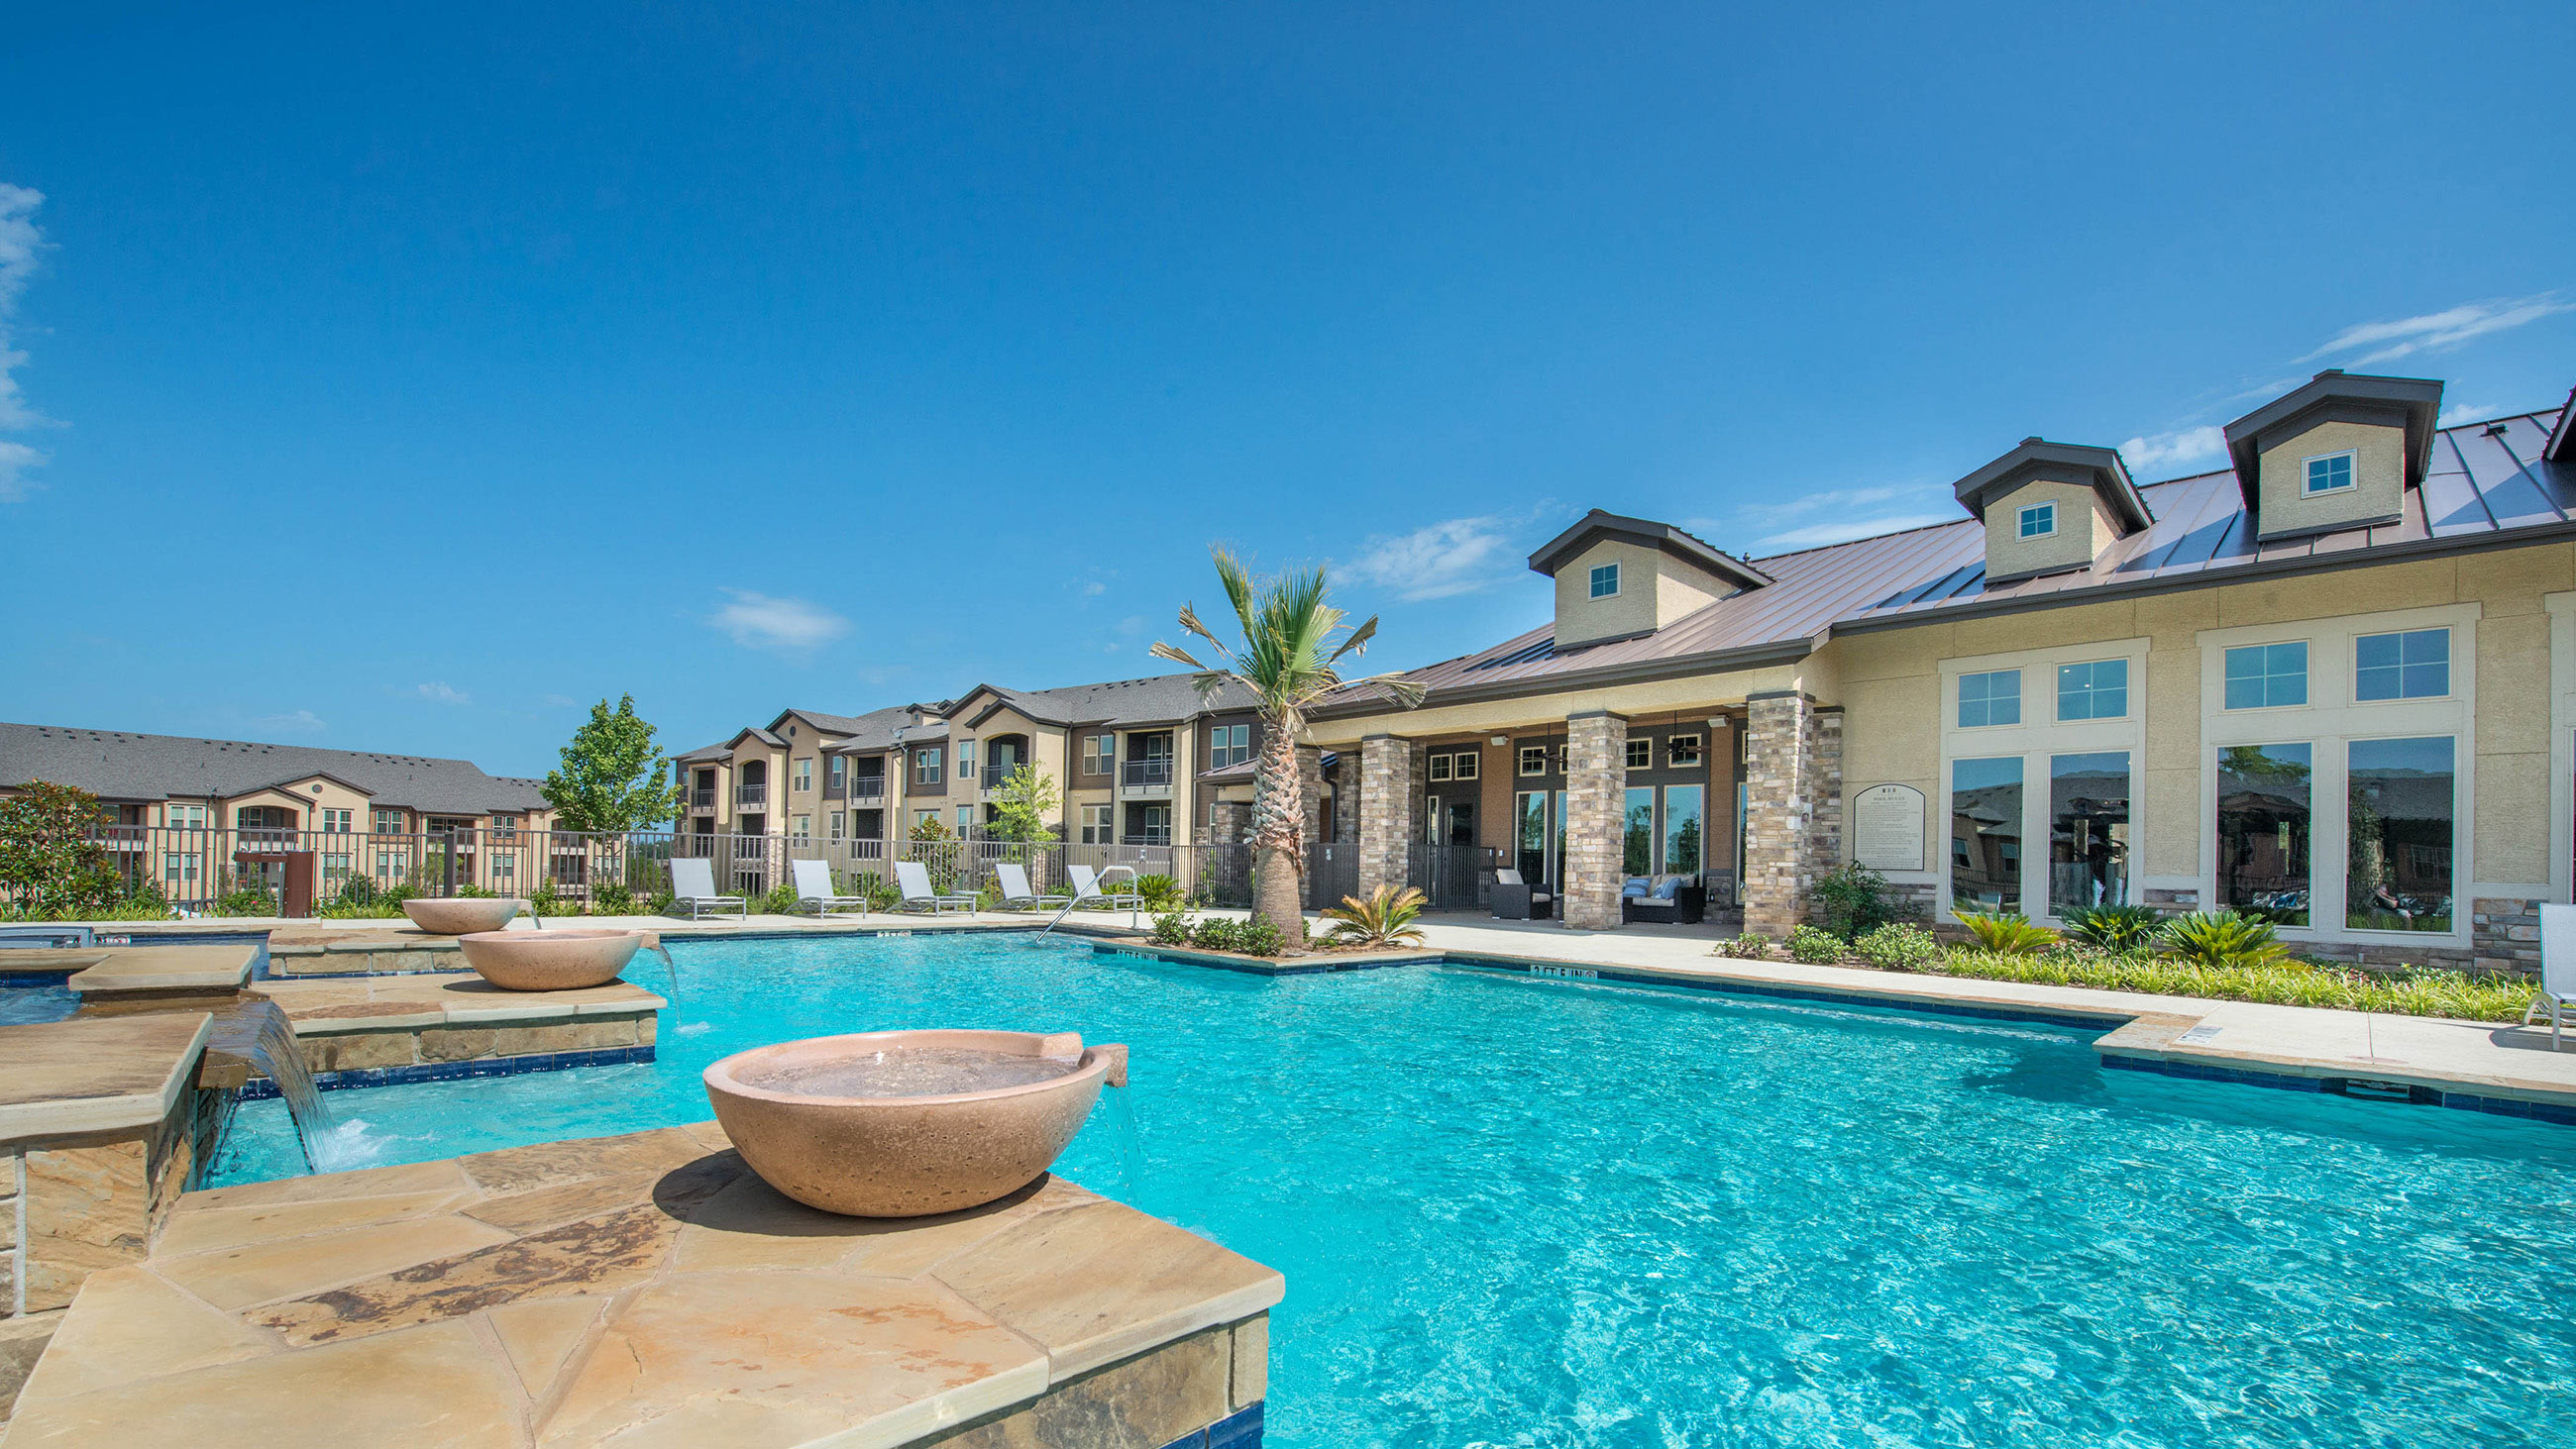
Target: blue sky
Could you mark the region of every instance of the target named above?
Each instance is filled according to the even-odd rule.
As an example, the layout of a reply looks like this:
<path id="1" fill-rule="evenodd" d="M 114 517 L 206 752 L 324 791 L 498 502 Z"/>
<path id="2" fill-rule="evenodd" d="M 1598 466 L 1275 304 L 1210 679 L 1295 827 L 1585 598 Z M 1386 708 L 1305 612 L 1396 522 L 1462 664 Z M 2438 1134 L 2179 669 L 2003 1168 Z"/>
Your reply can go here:
<path id="1" fill-rule="evenodd" d="M 1034 687 L 1138 674 L 1182 601 L 1216 602 L 1205 549 L 1226 540 L 1266 567 L 1330 560 L 1351 608 L 1385 615 L 1374 665 L 1415 665 L 1482 646 L 1545 618 L 1526 552 L 1593 505 L 1682 523 L 1751 555 L 1953 516 L 1946 484 L 2029 434 L 2119 445 L 2151 480 L 2212 467 L 2212 428 L 2324 365 L 2445 377 L 2455 413 L 2554 407 L 2576 380 L 2576 116 L 2559 61 L 2576 50 L 2576 6 L 1963 7 L 1951 14 L 1788 7 L 348 6 L 197 13 L 41 3 L 12 13 L 0 54 L 0 718 L 458 755 L 506 772 L 540 772 L 589 700 L 630 690 L 678 749 L 791 705 L 854 711 L 996 680 Z"/>

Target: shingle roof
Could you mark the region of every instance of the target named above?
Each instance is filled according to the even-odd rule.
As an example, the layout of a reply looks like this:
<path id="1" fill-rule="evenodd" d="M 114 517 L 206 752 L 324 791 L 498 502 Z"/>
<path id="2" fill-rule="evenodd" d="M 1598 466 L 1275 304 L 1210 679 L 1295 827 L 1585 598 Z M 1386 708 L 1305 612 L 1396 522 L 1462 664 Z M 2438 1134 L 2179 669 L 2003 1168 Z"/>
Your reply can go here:
<path id="1" fill-rule="evenodd" d="M 0 723 L 0 785 L 16 786 L 42 780 L 83 789 L 104 798 L 128 800 L 179 797 L 237 797 L 271 786 L 327 775 L 369 795 L 375 804 L 457 815 L 542 809 L 546 806 L 536 781 L 489 775 L 469 761 L 51 726 Z"/>
<path id="2" fill-rule="evenodd" d="M 1201 713 L 1252 708 L 1250 692 L 1230 683 L 1219 690 L 1213 700 L 1202 701 L 1191 673 L 1177 673 L 1043 690 L 1020 690 L 988 685 L 978 688 L 1033 719 L 1059 725 L 1094 724 L 1125 725 L 1183 720 Z M 959 702 L 973 698 L 973 690 Z"/>
<path id="3" fill-rule="evenodd" d="M 2014 610 L 2406 556 L 2576 537 L 2576 461 L 2547 461 L 2542 453 L 2563 412 L 2548 410 L 2438 431 L 2421 486 L 2405 490 L 2405 516 L 2393 523 L 2260 544 L 2253 540 L 2235 473 L 2222 470 L 2140 489 L 2156 521 L 2110 545 L 2091 568 L 1987 585 L 1982 525 L 1970 519 L 1753 560 L 1776 582 L 1721 599 L 1651 634 L 1558 650 L 1552 622 L 1474 653 L 1415 670 L 1404 677 L 1426 686 L 1439 702 L 1790 661 L 1811 652 L 1831 632 L 1890 626 L 1943 615 Z M 1317 713 L 1344 716 L 1383 711 L 1384 698 L 1371 691 L 1343 695 Z"/>

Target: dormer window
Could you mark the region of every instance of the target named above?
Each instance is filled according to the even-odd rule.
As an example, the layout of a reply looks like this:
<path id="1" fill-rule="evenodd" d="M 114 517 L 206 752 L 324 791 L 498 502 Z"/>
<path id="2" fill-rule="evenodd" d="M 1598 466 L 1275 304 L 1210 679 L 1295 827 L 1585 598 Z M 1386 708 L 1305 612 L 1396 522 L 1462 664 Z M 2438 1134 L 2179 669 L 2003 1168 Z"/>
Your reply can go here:
<path id="1" fill-rule="evenodd" d="M 2018 534 L 2023 539 L 2052 537 L 2056 531 L 2056 504 L 2052 501 L 2020 508 L 2018 516 Z"/>
<path id="2" fill-rule="evenodd" d="M 1594 599 L 1616 596 L 1620 589 L 1620 569 L 1618 563 L 1610 563 L 1591 568 L 1589 578 L 1589 596 Z"/>
<path id="3" fill-rule="evenodd" d="M 2355 452 L 2347 451 L 2305 459 L 2304 493 L 2309 496 L 2347 490 L 2355 487 Z"/>
<path id="4" fill-rule="evenodd" d="M 1530 556 L 1529 567 L 1551 579 L 1556 603 L 1552 647 L 1559 652 L 1601 642 L 1650 635 L 1710 606 L 1772 582 L 1768 575 L 1674 526 L 1595 510 Z"/>

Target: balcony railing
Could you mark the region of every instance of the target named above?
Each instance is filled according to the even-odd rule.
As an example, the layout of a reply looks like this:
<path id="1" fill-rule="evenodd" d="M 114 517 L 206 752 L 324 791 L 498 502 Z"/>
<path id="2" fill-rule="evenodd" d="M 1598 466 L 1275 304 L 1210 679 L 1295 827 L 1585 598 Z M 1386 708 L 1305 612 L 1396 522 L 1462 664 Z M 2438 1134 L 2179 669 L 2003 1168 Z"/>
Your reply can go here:
<path id="1" fill-rule="evenodd" d="M 1171 832 L 1167 829 L 1159 830 L 1131 830 L 1122 835 L 1120 843 L 1129 846 L 1152 846 L 1167 847 L 1172 844 Z"/>
<path id="2" fill-rule="evenodd" d="M 853 801 L 880 801 L 884 798 L 886 781 L 883 775 L 853 777 L 849 784 L 849 799 Z"/>
<path id="3" fill-rule="evenodd" d="M 762 807 L 765 803 L 765 784 L 748 784 L 738 786 L 734 793 L 734 802 L 739 807 Z"/>
<path id="4" fill-rule="evenodd" d="M 1123 763 L 1121 773 L 1122 783 L 1128 787 L 1168 787 L 1172 782 L 1172 760 L 1166 757 L 1130 760 Z"/>
<path id="5" fill-rule="evenodd" d="M 1014 760 L 1007 760 L 986 764 L 981 771 L 982 786 L 986 789 L 997 789 L 1007 782 L 1009 776 L 1025 762 Z"/>
<path id="6" fill-rule="evenodd" d="M 694 809 L 707 810 L 715 807 L 717 792 L 715 787 L 696 787 L 690 793 L 691 804 Z"/>

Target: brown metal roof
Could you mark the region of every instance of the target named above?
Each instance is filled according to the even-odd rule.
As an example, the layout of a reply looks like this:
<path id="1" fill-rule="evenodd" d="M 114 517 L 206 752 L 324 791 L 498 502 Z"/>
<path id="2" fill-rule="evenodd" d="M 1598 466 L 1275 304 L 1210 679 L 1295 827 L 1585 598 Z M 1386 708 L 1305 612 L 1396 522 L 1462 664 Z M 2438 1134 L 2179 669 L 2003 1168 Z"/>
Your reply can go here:
<path id="1" fill-rule="evenodd" d="M 1466 656 L 1411 671 L 1406 678 L 1426 686 L 1437 703 L 1791 661 L 1806 655 L 1831 632 L 1890 627 L 1939 617 L 2041 607 L 2281 572 L 2305 571 L 2429 552 L 2464 551 L 2576 534 L 2576 461 L 2550 462 L 2542 456 L 2563 411 L 2549 410 L 2439 431 L 2421 487 L 2406 490 L 2405 516 L 2393 523 L 2256 545 L 2233 472 L 2218 471 L 2140 489 L 2156 522 L 2111 544 L 2090 568 L 1986 586 L 1982 526 L 1970 519 L 1754 560 L 1775 582 L 1735 593 L 1647 635 L 1558 650 L 1550 623 Z M 1380 713 L 1385 699 L 1373 690 L 1344 696 L 1316 713 L 1326 716 Z"/>

